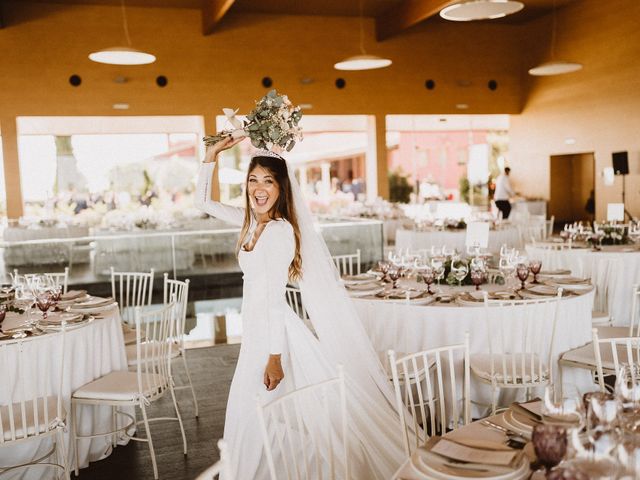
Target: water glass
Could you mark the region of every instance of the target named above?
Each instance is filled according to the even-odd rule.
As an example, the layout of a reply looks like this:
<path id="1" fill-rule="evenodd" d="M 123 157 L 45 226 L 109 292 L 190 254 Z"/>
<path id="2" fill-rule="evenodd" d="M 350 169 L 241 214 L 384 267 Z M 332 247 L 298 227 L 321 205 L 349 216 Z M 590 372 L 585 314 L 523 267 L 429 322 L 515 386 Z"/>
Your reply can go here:
<path id="1" fill-rule="evenodd" d="M 458 282 L 458 285 L 461 286 L 463 281 L 466 277 L 468 273 L 468 266 L 465 260 L 458 257 L 453 259 L 452 258 L 451 266 L 451 270 L 454 276 Z"/>

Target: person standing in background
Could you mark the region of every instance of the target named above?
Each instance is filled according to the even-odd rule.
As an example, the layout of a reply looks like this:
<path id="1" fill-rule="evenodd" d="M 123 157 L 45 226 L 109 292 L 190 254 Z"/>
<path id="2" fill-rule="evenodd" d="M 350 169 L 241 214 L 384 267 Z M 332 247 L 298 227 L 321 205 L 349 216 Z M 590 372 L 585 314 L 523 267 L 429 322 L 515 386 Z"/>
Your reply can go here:
<path id="1" fill-rule="evenodd" d="M 509 200 L 512 197 L 516 195 L 511 186 L 509 178 L 510 170 L 509 166 L 504 168 L 504 173 L 499 175 L 496 180 L 496 185 L 494 199 L 496 206 L 502 213 L 503 219 L 508 219 L 511 211 L 511 204 Z"/>

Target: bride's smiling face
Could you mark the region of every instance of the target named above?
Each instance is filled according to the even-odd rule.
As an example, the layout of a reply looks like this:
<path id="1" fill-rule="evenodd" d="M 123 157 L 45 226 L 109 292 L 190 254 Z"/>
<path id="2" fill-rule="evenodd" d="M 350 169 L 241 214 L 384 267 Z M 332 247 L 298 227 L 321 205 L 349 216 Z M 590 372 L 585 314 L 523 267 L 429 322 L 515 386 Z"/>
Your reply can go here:
<path id="1" fill-rule="evenodd" d="M 250 173 L 248 177 L 247 184 L 248 194 L 251 206 L 255 213 L 259 215 L 264 215 L 269 213 L 279 198 L 280 189 L 272 173 L 258 164 Z"/>

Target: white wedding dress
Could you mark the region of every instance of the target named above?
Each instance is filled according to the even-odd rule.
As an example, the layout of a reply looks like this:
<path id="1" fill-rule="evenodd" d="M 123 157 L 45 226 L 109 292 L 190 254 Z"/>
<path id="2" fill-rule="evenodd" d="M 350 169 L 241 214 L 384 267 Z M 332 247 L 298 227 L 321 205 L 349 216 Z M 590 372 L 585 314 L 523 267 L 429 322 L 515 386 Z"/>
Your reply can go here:
<path id="1" fill-rule="evenodd" d="M 319 341 L 286 303 L 285 288 L 288 282 L 288 269 L 294 255 L 295 243 L 292 226 L 286 220 L 273 220 L 267 224 L 251 252 L 240 250 L 238 260 L 243 273 L 242 329 L 243 333 L 239 357 L 229 394 L 224 427 L 224 438 L 227 443 L 236 480 L 269 479 L 269 474 L 263 448 L 263 441 L 258 429 L 257 396 L 265 404 L 292 390 L 335 377 L 336 365 L 323 349 Z M 359 444 L 353 451 L 352 468 L 353 478 L 389 478 L 403 460 L 402 446 L 396 417 L 389 405 L 381 409 L 355 382 L 349 382 L 348 389 L 350 427 Z M 196 205 L 207 213 L 233 225 L 242 226 L 245 210 L 211 201 L 210 186 L 214 163 L 206 163 L 201 167 L 196 190 Z M 270 353 L 281 353 L 285 378 L 274 391 L 268 392 L 263 383 L 264 370 Z M 305 258 L 303 254 L 302 260 L 304 273 Z M 251 238 L 253 227 L 247 237 Z M 323 302 L 332 300 L 324 297 Z"/>

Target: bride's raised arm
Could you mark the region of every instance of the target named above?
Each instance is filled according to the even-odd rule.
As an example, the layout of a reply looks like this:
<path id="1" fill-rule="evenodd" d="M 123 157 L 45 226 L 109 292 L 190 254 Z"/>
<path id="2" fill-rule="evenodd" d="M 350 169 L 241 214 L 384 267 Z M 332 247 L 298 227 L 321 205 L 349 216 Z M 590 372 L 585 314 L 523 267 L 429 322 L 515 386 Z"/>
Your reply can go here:
<path id="1" fill-rule="evenodd" d="M 194 201 L 194 205 L 208 214 L 226 222 L 238 226 L 242 226 L 244 219 L 245 212 L 244 208 L 227 205 L 211 199 L 212 183 L 212 177 L 219 152 L 239 143 L 242 139 L 237 140 L 229 138 L 220 142 L 220 146 L 216 145 L 208 149 L 203 163 L 200 168 L 197 181 Z"/>

